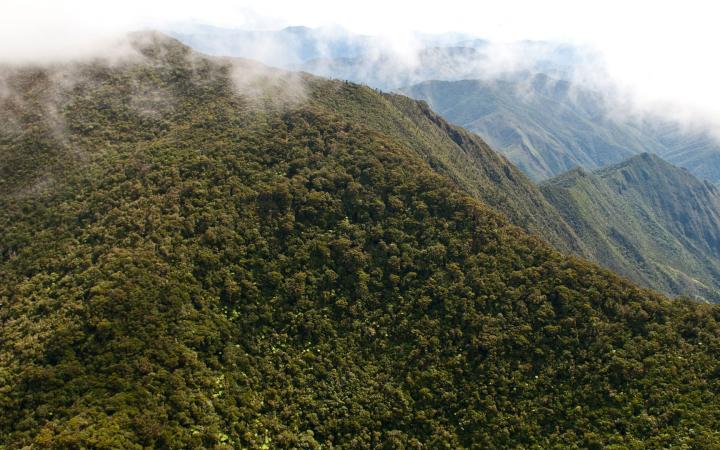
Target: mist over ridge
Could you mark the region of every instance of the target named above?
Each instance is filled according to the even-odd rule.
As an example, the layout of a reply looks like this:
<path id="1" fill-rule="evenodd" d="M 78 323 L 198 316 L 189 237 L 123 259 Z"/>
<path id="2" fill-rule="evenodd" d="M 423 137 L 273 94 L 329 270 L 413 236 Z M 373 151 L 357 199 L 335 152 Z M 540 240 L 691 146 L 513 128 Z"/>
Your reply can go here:
<path id="1" fill-rule="evenodd" d="M 535 179 L 547 178 L 578 165 L 591 169 L 618 162 L 625 157 L 642 152 L 658 153 L 702 178 L 717 183 L 720 179 L 720 143 L 713 116 L 689 109 L 680 104 L 659 103 L 644 99 L 612 77 L 602 53 L 593 47 L 558 41 L 531 41 L 497 42 L 462 33 L 427 34 L 414 32 L 399 41 L 386 37 L 353 34 L 339 27 L 318 28 L 290 27 L 274 31 L 250 31 L 194 25 L 170 32 L 186 44 L 210 54 L 229 54 L 261 60 L 269 64 L 308 72 L 325 77 L 352 81 L 389 91 L 396 91 L 427 101 L 453 122 L 477 132 Z M 529 137 L 507 142 L 497 134 L 519 120 L 518 132 Z M 439 85 L 443 82 L 455 83 L 451 96 L 444 94 L 437 98 L 424 85 Z M 560 135 L 580 121 L 589 121 L 574 131 L 579 136 L 569 139 Z M 566 154 L 555 161 L 532 162 L 558 151 Z M 478 95 L 469 84 L 472 79 L 491 94 Z M 528 121 L 526 111 L 538 113 L 535 121 Z M 462 104 L 475 96 L 478 101 L 472 106 Z M 588 151 L 597 153 L 584 158 L 576 155 Z M 540 132 L 523 130 L 533 126 L 541 128 Z M 589 137 L 588 130 L 594 130 L 598 137 Z"/>

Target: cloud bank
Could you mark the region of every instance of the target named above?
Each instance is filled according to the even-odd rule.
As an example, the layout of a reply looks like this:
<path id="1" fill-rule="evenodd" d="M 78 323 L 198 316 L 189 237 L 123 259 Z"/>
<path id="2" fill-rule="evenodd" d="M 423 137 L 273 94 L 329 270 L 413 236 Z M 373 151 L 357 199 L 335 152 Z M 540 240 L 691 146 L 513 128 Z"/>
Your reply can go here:
<path id="1" fill-rule="evenodd" d="M 178 24 L 206 24 L 246 30 L 278 29 L 290 25 L 332 28 L 339 26 L 354 33 L 379 36 L 378 47 L 413 62 L 419 32 L 427 34 L 451 31 L 487 38 L 493 42 L 506 43 L 526 39 L 559 42 L 596 49 L 601 56 L 610 79 L 641 104 L 651 109 L 689 120 L 720 124 L 720 89 L 716 85 L 720 75 L 720 61 L 715 56 L 720 38 L 720 29 L 715 23 L 720 7 L 712 2 L 693 0 L 681 2 L 639 0 L 632 2 L 616 0 L 581 2 L 566 0 L 549 0 L 545 2 L 514 0 L 493 3 L 450 0 L 443 2 L 405 1 L 391 2 L 371 0 L 355 4 L 325 0 L 298 2 L 272 0 L 142 1 L 136 0 L 97 2 L 89 0 L 5 0 L 0 18 L 0 62 L 45 62 L 102 54 L 107 45 L 124 32 L 139 29 L 177 29 Z M 277 55 L 274 63 L 282 62 L 284 48 L 273 48 L 271 42 L 257 48 L 260 56 Z M 521 60 L 512 55 L 505 63 L 514 64 Z"/>

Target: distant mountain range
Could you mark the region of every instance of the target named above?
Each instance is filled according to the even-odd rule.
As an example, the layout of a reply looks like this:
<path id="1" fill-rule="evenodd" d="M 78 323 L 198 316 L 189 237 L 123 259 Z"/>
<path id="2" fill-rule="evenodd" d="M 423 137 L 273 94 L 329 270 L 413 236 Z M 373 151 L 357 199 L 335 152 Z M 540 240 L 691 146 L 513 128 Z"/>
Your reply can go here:
<path id="1" fill-rule="evenodd" d="M 399 90 L 411 97 L 424 100 L 448 120 L 479 134 L 495 149 L 501 152 L 535 180 L 545 179 L 577 167 L 593 169 L 620 162 L 632 155 L 647 152 L 658 154 L 673 164 L 686 168 L 698 177 L 716 183 L 720 182 L 720 143 L 706 131 L 686 129 L 679 124 L 656 117 L 637 117 L 621 109 L 621 103 L 614 94 L 598 92 L 541 74 L 522 73 L 491 80 L 427 81 Z"/>
<path id="2" fill-rule="evenodd" d="M 505 43 L 496 43 L 461 33 L 426 34 L 416 33 L 408 37 L 398 49 L 393 41 L 382 37 L 356 34 L 340 28 L 287 27 L 279 30 L 259 31 L 220 28 L 206 25 L 193 25 L 170 30 L 169 34 L 197 50 L 212 55 L 250 58 L 268 64 L 289 69 L 304 70 L 317 75 L 362 83 L 385 90 L 391 90 L 428 80 L 456 80 L 472 78 L 490 78 L 504 73 L 525 70 L 547 73 L 560 78 L 572 77 L 577 68 L 587 64 L 598 65 L 598 56 L 588 48 L 553 42 L 537 41 L 521 41 Z"/>
<path id="3" fill-rule="evenodd" d="M 422 47 L 408 54 L 397 54 L 390 51 L 386 52 L 364 54 L 356 57 L 313 59 L 292 67 L 326 77 L 348 80 L 387 90 L 395 90 L 428 80 L 463 80 L 472 79 L 493 80 L 497 78 L 529 72 L 543 72 L 552 74 L 559 78 L 574 76 L 574 72 L 583 61 L 590 62 L 594 56 L 583 49 L 554 43 L 527 41 L 503 44 L 494 44 L 483 40 L 470 47 L 465 45 Z"/>

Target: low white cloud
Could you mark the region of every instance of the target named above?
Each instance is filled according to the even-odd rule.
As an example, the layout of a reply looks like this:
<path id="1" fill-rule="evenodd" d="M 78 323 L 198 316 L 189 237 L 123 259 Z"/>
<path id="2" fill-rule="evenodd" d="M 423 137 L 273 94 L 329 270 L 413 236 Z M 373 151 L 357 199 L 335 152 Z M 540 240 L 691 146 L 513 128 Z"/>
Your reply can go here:
<path id="1" fill-rule="evenodd" d="M 715 23 L 720 14 L 718 3 L 700 0 L 673 1 L 615 0 L 581 2 L 569 0 L 482 2 L 447 0 L 443 2 L 368 0 L 351 4 L 329 0 L 311 0 L 300 2 L 277 0 L 208 0 L 201 2 L 182 0 L 139 1 L 43 0 L 4 0 L 0 17 L 0 62 L 39 62 L 101 54 L 121 34 L 130 30 L 149 28 L 167 29 L 179 23 L 202 23 L 242 29 L 275 29 L 290 25 L 321 27 L 341 26 L 353 32 L 382 36 L 382 47 L 412 64 L 417 44 L 414 32 L 435 33 L 447 31 L 465 32 L 503 43 L 525 39 L 567 42 L 596 48 L 607 64 L 607 75 L 635 99 L 640 108 L 665 109 L 668 115 L 720 124 L 720 90 L 716 87 L 720 74 L 720 61 L 716 56 L 720 30 Z M 262 56 L 281 51 L 270 43 L 256 49 Z M 521 61 L 510 55 L 503 63 L 511 65 Z M 503 62 L 504 55 L 500 54 L 493 60 Z"/>

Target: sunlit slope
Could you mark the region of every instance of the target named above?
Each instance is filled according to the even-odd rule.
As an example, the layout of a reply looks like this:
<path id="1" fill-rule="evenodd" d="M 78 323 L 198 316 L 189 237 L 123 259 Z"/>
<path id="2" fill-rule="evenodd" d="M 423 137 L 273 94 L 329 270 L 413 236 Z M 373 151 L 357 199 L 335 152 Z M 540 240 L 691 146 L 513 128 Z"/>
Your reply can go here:
<path id="1" fill-rule="evenodd" d="M 481 201 L 492 193 L 471 182 L 452 155 L 478 157 L 484 150 L 419 106 L 354 85 L 265 70 L 248 62 L 207 59 L 159 35 L 134 36 L 143 58 L 14 72 L 9 81 L 14 95 L 3 99 L 3 120 L 0 215 L 0 445 L 66 448 L 179 448 L 560 447 L 712 447 L 718 444 L 719 315 L 716 307 L 668 299 L 637 288 L 596 266 L 561 255 Z M 516 172 L 500 164 L 499 182 L 510 183 Z"/>

